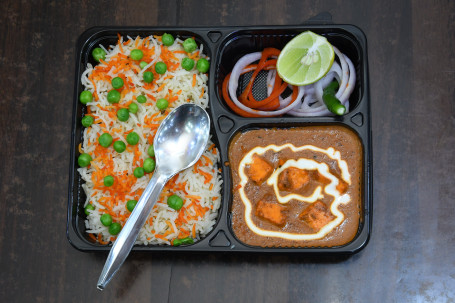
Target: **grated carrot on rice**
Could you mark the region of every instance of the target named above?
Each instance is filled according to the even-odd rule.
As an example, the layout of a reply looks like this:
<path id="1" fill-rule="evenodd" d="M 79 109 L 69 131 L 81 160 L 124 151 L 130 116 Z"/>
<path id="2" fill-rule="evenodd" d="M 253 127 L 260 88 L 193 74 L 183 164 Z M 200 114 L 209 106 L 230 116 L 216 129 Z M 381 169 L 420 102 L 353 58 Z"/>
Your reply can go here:
<path id="1" fill-rule="evenodd" d="M 188 72 L 182 69 L 180 63 L 183 58 L 188 56 L 183 49 L 182 42 L 178 40 L 170 47 L 164 47 L 160 36 L 150 36 L 143 39 L 139 37 L 133 38 L 127 37 L 125 42 L 119 33 L 117 44 L 107 47 L 106 58 L 98 65 L 93 67 L 88 63 L 86 76 L 81 77 L 82 85 L 93 94 L 94 100 L 87 107 L 87 114 L 94 117 L 94 123 L 84 132 L 83 143 L 78 146 L 79 153 L 83 151 L 92 156 L 91 165 L 78 169 L 84 182 L 83 188 L 88 198 L 84 206 L 90 203 L 96 208 L 87 216 L 85 223 L 88 236 L 99 243 L 104 244 L 114 241 L 116 237 L 109 234 L 108 228 L 100 223 L 100 216 L 105 213 L 110 214 L 113 220 L 123 226 L 130 215 L 125 203 L 132 199 L 139 200 L 153 173 L 146 173 L 142 178 L 136 178 L 133 173 L 135 167 L 142 167 L 145 159 L 149 157 L 148 150 L 154 139 L 157 130 L 161 122 L 173 108 L 188 102 L 196 103 L 205 108 L 208 106 L 207 87 L 207 75 L 198 73 L 196 69 Z M 189 169 L 176 175 L 166 184 L 160 197 L 139 234 L 136 244 L 170 244 L 176 238 L 192 237 L 196 241 L 207 234 L 213 227 L 220 204 L 221 176 L 218 172 L 219 152 L 211 141 L 206 151 L 193 170 Z M 141 75 L 146 70 L 140 69 L 139 62 L 131 59 L 128 54 L 135 48 L 142 50 L 144 55 L 141 60 L 151 66 L 145 69 L 151 71 L 155 77 L 151 83 L 145 83 Z M 114 150 L 113 146 L 103 147 L 98 142 L 99 135 L 106 132 L 113 136 L 113 143 L 120 141 L 126 144 L 126 150 L 120 153 Z M 124 82 L 123 88 L 117 89 L 120 93 L 120 102 L 111 104 L 107 99 L 108 92 L 113 88 L 110 80 L 119 76 Z M 167 206 L 167 197 L 175 193 L 184 199 L 184 206 L 177 212 Z M 118 109 L 128 109 L 133 102 L 138 105 L 137 113 L 130 113 L 127 121 L 122 122 L 117 119 Z M 168 68 L 166 73 L 162 75 L 155 73 L 153 62 L 164 61 Z M 169 102 L 169 107 L 163 112 L 157 109 L 155 101 L 165 97 Z M 134 131 L 139 135 L 140 139 L 136 145 L 127 144 L 126 136 Z M 104 185 L 104 178 L 110 174 L 114 179 L 114 184 L 108 187 Z M 198 50 L 189 55 L 193 58 L 207 57 Z M 136 102 L 139 95 L 143 95 L 148 98 L 145 103 Z"/>

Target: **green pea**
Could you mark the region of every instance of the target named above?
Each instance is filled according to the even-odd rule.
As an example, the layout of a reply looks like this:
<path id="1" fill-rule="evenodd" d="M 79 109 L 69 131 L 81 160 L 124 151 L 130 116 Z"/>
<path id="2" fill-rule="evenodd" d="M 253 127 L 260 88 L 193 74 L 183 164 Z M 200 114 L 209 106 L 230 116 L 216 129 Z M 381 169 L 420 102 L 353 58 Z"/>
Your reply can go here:
<path id="1" fill-rule="evenodd" d="M 82 91 L 79 97 L 79 99 L 82 104 L 86 104 L 93 101 L 93 96 L 91 92 L 89 91 Z"/>
<path id="2" fill-rule="evenodd" d="M 206 73 L 209 70 L 210 64 L 208 60 L 204 58 L 200 58 L 202 59 L 199 59 L 196 65 L 197 70 L 202 73 Z"/>
<path id="3" fill-rule="evenodd" d="M 78 158 L 78 165 L 81 167 L 85 167 L 89 165 L 92 160 L 92 158 L 89 154 L 85 153 L 82 153 Z"/>
<path id="4" fill-rule="evenodd" d="M 167 200 L 167 203 L 169 207 L 176 210 L 180 210 L 183 206 L 183 199 L 177 195 L 174 194 L 174 195 L 169 196 Z"/>
<path id="5" fill-rule="evenodd" d="M 162 43 L 167 46 L 171 46 L 174 42 L 174 38 L 171 34 L 165 33 L 162 37 Z"/>
<path id="6" fill-rule="evenodd" d="M 101 215 L 100 219 L 101 223 L 105 226 L 110 226 L 112 223 L 112 218 L 110 214 L 106 213 L 102 214 L 104 215 Z"/>
<path id="7" fill-rule="evenodd" d="M 194 60 L 187 57 L 186 57 L 182 59 L 181 64 L 182 68 L 183 68 L 188 71 L 191 71 L 189 70 L 193 69 L 194 65 L 195 65 Z"/>
<path id="8" fill-rule="evenodd" d="M 166 99 L 162 98 L 160 99 L 158 99 L 156 103 L 157 108 L 161 110 L 165 110 L 168 106 L 168 101 Z"/>
<path id="9" fill-rule="evenodd" d="M 192 38 L 188 38 L 183 42 L 183 46 L 184 50 L 188 53 L 192 53 L 195 49 L 196 51 L 197 46 L 196 42 Z"/>
<path id="10" fill-rule="evenodd" d="M 132 212 L 138 201 L 134 200 L 129 200 L 128 202 L 127 200 L 126 207 L 128 211 Z"/>
<path id="11" fill-rule="evenodd" d="M 142 69 L 146 68 L 144 67 L 148 65 L 148 63 L 144 61 L 143 62 L 142 60 L 139 64 L 140 68 Z"/>
<path id="12" fill-rule="evenodd" d="M 133 114 L 136 114 L 138 110 L 138 105 L 136 103 L 132 102 L 128 107 L 129 112 Z"/>
<path id="13" fill-rule="evenodd" d="M 100 62 L 100 59 L 105 60 L 106 52 L 101 48 L 96 48 L 92 51 L 92 55 L 94 59 L 98 62 Z"/>
<path id="14" fill-rule="evenodd" d="M 155 65 L 155 69 L 156 73 L 160 74 L 164 74 L 165 73 L 167 69 L 167 65 L 163 62 L 157 62 Z"/>
<path id="15" fill-rule="evenodd" d="M 120 224 L 116 222 L 114 223 L 112 223 L 109 227 L 109 232 L 111 235 L 115 235 L 119 234 L 122 228 Z"/>
<path id="16" fill-rule="evenodd" d="M 105 176 L 103 180 L 104 186 L 109 187 L 113 185 L 114 183 L 114 177 L 110 175 L 106 176 Z"/>
<path id="17" fill-rule="evenodd" d="M 146 158 L 148 159 L 145 159 L 143 164 L 143 168 L 145 172 L 150 173 L 154 171 L 156 165 L 154 160 L 150 158 Z"/>
<path id="18" fill-rule="evenodd" d="M 133 173 L 136 178 L 140 178 L 144 176 L 144 169 L 141 167 L 136 167 L 133 172 Z"/>
<path id="19" fill-rule="evenodd" d="M 87 205 L 84 209 L 84 211 L 86 215 L 90 215 L 89 209 L 90 211 L 95 210 L 95 207 L 91 204 L 87 204 Z"/>
<path id="20" fill-rule="evenodd" d="M 122 108 L 118 110 L 117 113 L 118 120 L 124 122 L 128 120 L 129 118 L 129 113 L 128 109 L 124 108 Z"/>
<path id="21" fill-rule="evenodd" d="M 150 145 L 147 152 L 150 157 L 154 157 L 155 155 L 154 148 L 153 144 L 151 145 Z"/>
<path id="22" fill-rule="evenodd" d="M 99 144 L 102 146 L 107 148 L 108 147 L 111 145 L 113 140 L 112 136 L 108 133 L 103 133 L 98 139 Z"/>
<path id="23" fill-rule="evenodd" d="M 144 54 L 143 53 L 141 50 L 137 49 L 133 49 L 130 54 L 131 59 L 136 60 L 140 60 L 142 59 Z"/>
<path id="24" fill-rule="evenodd" d="M 151 83 L 153 80 L 154 76 L 152 72 L 146 71 L 148 72 L 144 72 L 143 74 L 143 78 L 144 82 L 149 83 Z"/>
<path id="25" fill-rule="evenodd" d="M 126 144 L 122 141 L 119 140 L 119 141 L 114 142 L 113 147 L 116 152 L 121 153 L 125 151 L 126 149 Z"/>
<path id="26" fill-rule="evenodd" d="M 116 77 L 111 80 L 111 85 L 112 83 L 113 88 L 118 89 L 122 87 L 123 87 L 124 83 L 123 79 L 119 77 Z"/>
<path id="27" fill-rule="evenodd" d="M 91 116 L 84 116 L 81 121 L 81 122 L 84 127 L 88 127 L 92 125 L 94 121 L 94 118 Z"/>
<path id="28" fill-rule="evenodd" d="M 107 95 L 107 99 L 109 103 L 113 104 L 114 103 L 118 103 L 120 100 L 120 92 L 114 89 L 114 90 L 109 91 Z"/>
<path id="29" fill-rule="evenodd" d="M 187 238 L 177 239 L 176 238 L 173 242 L 173 246 L 186 245 L 194 244 L 194 240 L 192 238 L 188 237 Z"/>
<path id="30" fill-rule="evenodd" d="M 145 96 L 144 95 L 141 95 L 137 96 L 136 100 L 140 103 L 142 103 L 140 104 L 146 103 L 147 100 Z"/>
<path id="31" fill-rule="evenodd" d="M 126 138 L 127 143 L 131 145 L 136 145 L 139 141 L 140 137 L 139 136 L 136 132 L 132 132 L 128 134 Z"/>

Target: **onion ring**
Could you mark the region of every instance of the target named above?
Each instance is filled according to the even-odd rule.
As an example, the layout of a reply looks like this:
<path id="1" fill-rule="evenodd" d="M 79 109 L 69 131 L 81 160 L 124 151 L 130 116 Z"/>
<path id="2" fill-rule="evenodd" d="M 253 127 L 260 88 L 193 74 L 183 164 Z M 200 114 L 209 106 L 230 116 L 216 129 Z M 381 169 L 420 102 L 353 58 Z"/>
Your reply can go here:
<path id="1" fill-rule="evenodd" d="M 348 113 L 349 107 L 349 98 L 354 89 L 356 80 L 355 67 L 350 59 L 335 47 L 333 48 L 339 62 L 335 61 L 327 74 L 315 83 L 305 86 L 293 86 L 282 81 L 279 77 L 276 71 L 276 58 L 280 51 L 269 47 L 262 52 L 256 52 L 248 54 L 240 58 L 233 67 L 232 71 L 224 80 L 222 86 L 222 91 L 223 97 L 228 105 L 233 111 L 242 116 L 247 117 L 279 116 L 285 114 L 302 117 L 307 116 L 327 116 L 334 115 L 327 108 L 322 98 L 324 88 L 328 86 L 334 79 L 339 83 L 339 87 L 335 95 L 346 108 Z M 252 91 L 254 80 L 261 70 L 268 70 L 266 82 L 267 92 L 267 97 L 259 101 L 254 98 Z M 240 75 L 253 71 L 250 81 L 238 98 L 237 93 Z M 287 86 L 293 90 L 292 94 L 285 98 L 281 96 Z M 259 61 L 256 65 L 253 63 Z"/>
<path id="2" fill-rule="evenodd" d="M 248 113 L 249 115 L 260 116 L 276 116 L 281 115 L 290 111 L 294 107 L 299 104 L 299 100 L 302 98 L 304 90 L 296 89 L 292 90 L 298 92 L 296 98 L 287 106 L 281 109 L 269 111 L 259 110 L 253 109 L 246 106 L 238 100 L 236 93 L 238 86 L 238 80 L 241 74 L 241 71 L 247 66 L 258 60 L 262 57 L 262 52 L 255 52 L 244 56 L 236 63 L 230 75 L 227 83 L 223 83 L 223 86 L 228 85 L 227 90 L 229 94 L 230 100 L 240 110 L 236 113 L 242 112 L 243 114 Z M 229 102 L 226 97 L 225 95 L 225 102 Z"/>

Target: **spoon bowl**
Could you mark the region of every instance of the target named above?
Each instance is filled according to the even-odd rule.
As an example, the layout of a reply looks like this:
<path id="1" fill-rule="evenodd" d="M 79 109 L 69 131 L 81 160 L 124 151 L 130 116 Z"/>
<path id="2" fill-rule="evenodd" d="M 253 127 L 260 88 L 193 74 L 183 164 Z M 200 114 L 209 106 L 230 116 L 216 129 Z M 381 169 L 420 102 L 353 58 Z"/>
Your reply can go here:
<path id="1" fill-rule="evenodd" d="M 209 137 L 210 123 L 209 117 L 205 111 L 201 107 L 189 104 L 186 104 L 179 107 L 168 115 L 168 117 L 163 121 L 158 130 L 154 140 L 154 146 L 156 163 L 162 173 L 166 172 L 173 175 L 178 172 L 193 165 L 200 157 L 204 151 Z"/>
<path id="2" fill-rule="evenodd" d="M 177 173 L 195 164 L 205 150 L 209 138 L 210 126 L 210 118 L 204 109 L 199 106 L 192 104 L 184 104 L 175 109 L 163 120 L 158 129 L 154 141 L 154 147 L 156 162 L 156 168 L 147 186 L 112 247 L 98 281 L 97 286 L 98 290 L 103 290 L 121 266 L 127 257 L 133 246 L 141 229 L 167 181 Z"/>

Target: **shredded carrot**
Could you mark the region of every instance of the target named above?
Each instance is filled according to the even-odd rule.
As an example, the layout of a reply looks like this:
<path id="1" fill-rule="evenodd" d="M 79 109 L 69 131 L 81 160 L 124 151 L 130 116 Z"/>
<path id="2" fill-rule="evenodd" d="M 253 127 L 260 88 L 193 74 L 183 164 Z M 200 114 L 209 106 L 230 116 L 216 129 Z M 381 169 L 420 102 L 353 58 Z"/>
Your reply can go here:
<path id="1" fill-rule="evenodd" d="M 88 233 L 88 235 L 92 240 L 97 241 L 97 239 L 94 235 L 93 233 Z"/>
<path id="2" fill-rule="evenodd" d="M 164 236 L 159 234 L 155 234 L 155 237 L 165 241 L 170 241 Z"/>
<path id="3" fill-rule="evenodd" d="M 107 244 L 109 243 L 102 240 L 102 235 L 100 234 L 98 234 L 98 242 L 103 245 Z"/>
<path id="4" fill-rule="evenodd" d="M 140 41 L 142 44 L 142 39 L 138 39 L 140 38 L 138 36 L 135 41 L 134 47 L 137 48 L 138 48 L 139 44 Z"/>
<path id="5" fill-rule="evenodd" d="M 174 233 L 174 229 L 172 225 L 169 220 L 167 220 L 165 221 L 169 228 L 170 233 Z"/>
<path id="6" fill-rule="evenodd" d="M 162 83 L 164 84 L 161 84 L 157 90 L 157 92 L 159 92 L 163 90 L 166 84 L 167 83 Z"/>
<path id="7" fill-rule="evenodd" d="M 196 238 L 196 224 L 193 224 L 192 230 L 192 234 L 193 238 Z"/>
<path id="8" fill-rule="evenodd" d="M 205 180 L 204 182 L 205 184 L 209 183 L 212 179 L 212 175 L 211 174 L 206 172 L 202 170 L 198 170 L 198 174 L 199 173 L 204 176 Z"/>
<path id="9" fill-rule="evenodd" d="M 194 88 L 196 84 L 196 74 L 193 74 L 193 78 L 192 85 Z"/>
<path id="10" fill-rule="evenodd" d="M 188 57 L 191 59 L 197 59 L 199 55 L 199 51 L 195 52 L 191 54 L 190 53 Z"/>
<path id="11" fill-rule="evenodd" d="M 177 99 L 178 101 L 178 95 L 175 95 L 170 98 L 169 99 L 169 103 L 172 103 L 176 101 Z"/>
<path id="12" fill-rule="evenodd" d="M 211 165 L 213 165 L 213 163 L 211 159 L 204 155 L 202 155 L 202 158 L 204 158 L 206 162 L 210 164 Z"/>
<path id="13" fill-rule="evenodd" d="M 131 69 L 132 68 L 137 72 L 135 73 L 140 73 L 141 70 L 139 66 L 135 65 L 131 65 Z"/>
<path id="14" fill-rule="evenodd" d="M 186 198 L 193 200 L 201 200 L 201 197 L 196 195 L 186 195 Z"/>
<path id="15" fill-rule="evenodd" d="M 181 239 L 184 238 L 188 237 L 190 234 L 191 233 L 187 230 L 183 228 L 179 230 L 181 231 L 180 232 L 177 238 Z"/>

